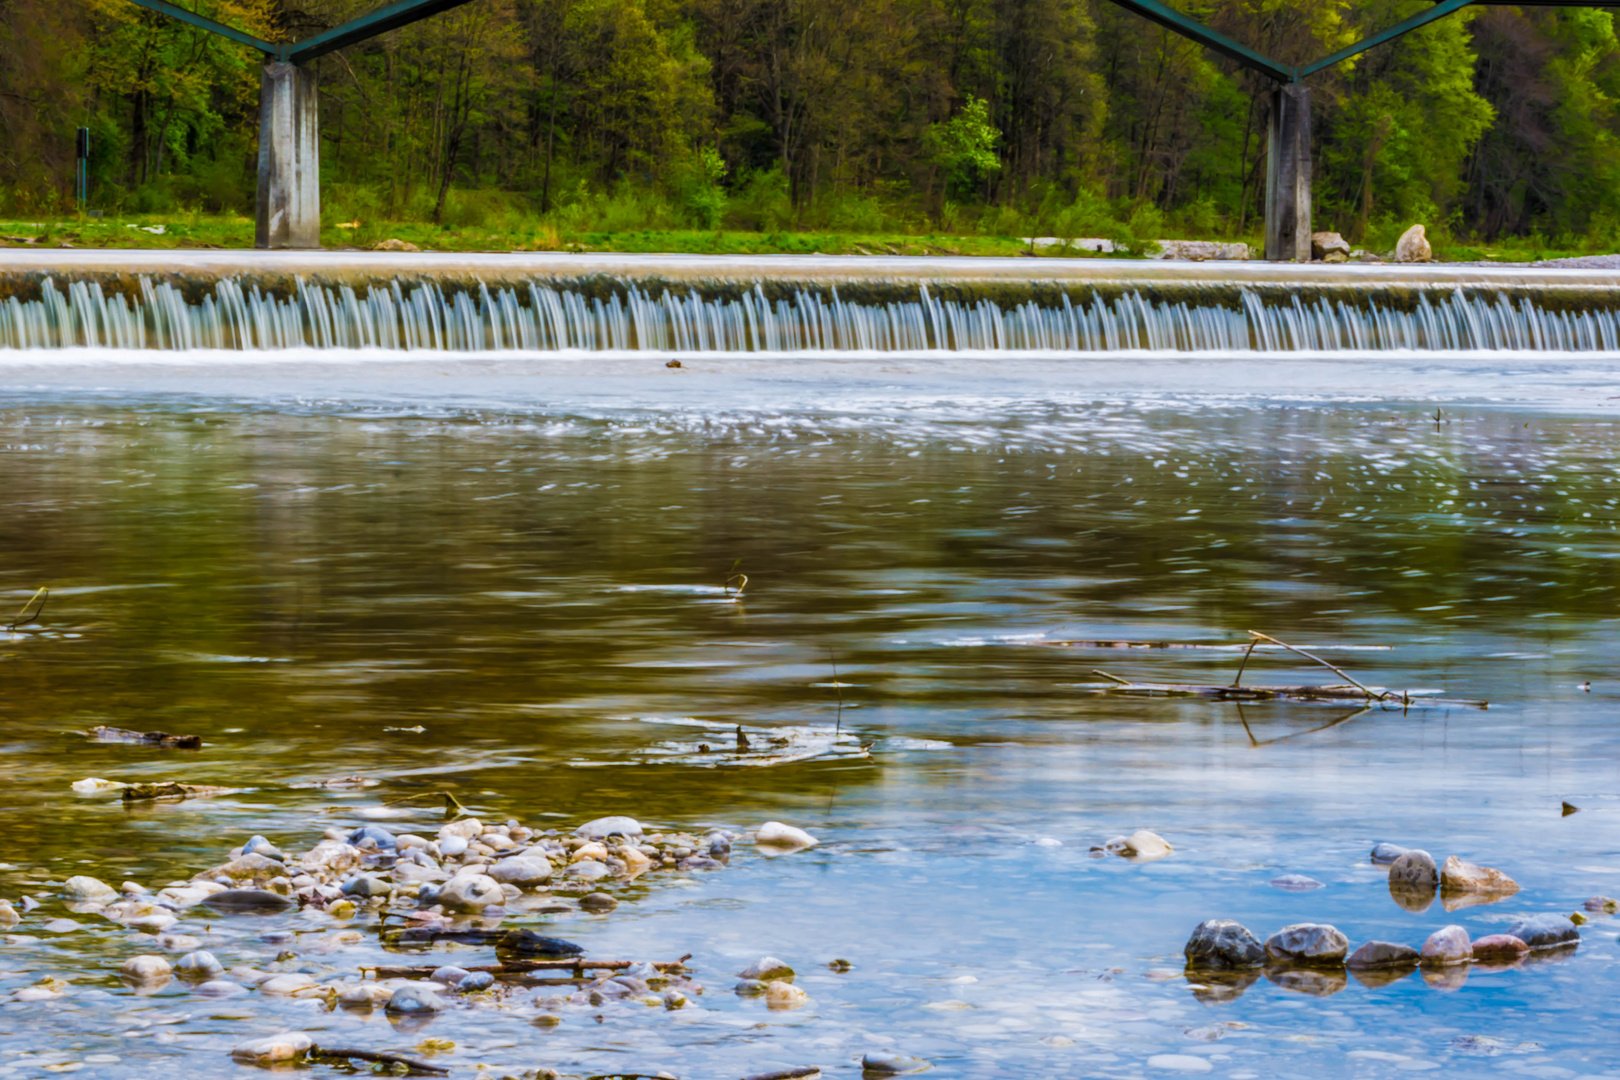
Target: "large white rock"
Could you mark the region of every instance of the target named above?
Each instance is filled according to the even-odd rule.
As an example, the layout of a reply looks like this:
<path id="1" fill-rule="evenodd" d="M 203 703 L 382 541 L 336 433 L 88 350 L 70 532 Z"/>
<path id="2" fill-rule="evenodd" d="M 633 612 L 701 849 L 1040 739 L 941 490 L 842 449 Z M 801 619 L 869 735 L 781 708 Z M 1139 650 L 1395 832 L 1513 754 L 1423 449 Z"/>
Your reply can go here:
<path id="1" fill-rule="evenodd" d="M 73 876 L 64 883 L 63 894 L 68 900 L 88 902 L 109 903 L 118 899 L 120 894 L 110 886 L 96 878 L 87 876 Z"/>
<path id="2" fill-rule="evenodd" d="M 756 833 L 755 844 L 761 848 L 780 852 L 795 851 L 814 846 L 818 843 L 817 839 L 804 830 L 775 821 L 769 821 L 762 825 Z"/>
<path id="3" fill-rule="evenodd" d="M 164 957 L 148 954 L 132 956 L 120 965 L 120 973 L 127 978 L 140 982 L 154 982 L 166 980 L 172 976 L 172 967 Z"/>
<path id="4" fill-rule="evenodd" d="M 1425 227 L 1421 224 L 1413 224 L 1398 240 L 1394 255 L 1394 261 L 1401 263 L 1431 262 L 1433 258 L 1432 249 L 1426 237 Z"/>
<path id="5" fill-rule="evenodd" d="M 1121 853 L 1124 857 L 1142 861 L 1148 861 L 1163 858 L 1170 854 L 1173 849 L 1171 845 L 1160 836 L 1148 830 L 1139 830 L 1129 836 Z"/>
<path id="6" fill-rule="evenodd" d="M 315 980 L 309 975 L 300 973 L 285 973 L 275 975 L 259 984 L 258 988 L 261 994 L 272 996 L 296 996 L 309 991 L 316 986 Z"/>
<path id="7" fill-rule="evenodd" d="M 393 996 L 395 989 L 375 982 L 343 983 L 338 990 L 338 1000 L 341 1004 L 353 1006 L 373 1006 L 387 1003 Z"/>
<path id="8" fill-rule="evenodd" d="M 765 994 L 767 1006 L 774 1009 L 791 1009 L 801 1007 L 809 1000 L 808 994 L 790 982 L 779 980 L 768 982 Z"/>
<path id="9" fill-rule="evenodd" d="M 514 856 L 499 861 L 490 868 L 488 876 L 498 883 L 515 885 L 520 888 L 530 887 L 541 884 L 549 880 L 553 869 L 548 860 L 535 856 Z"/>
<path id="10" fill-rule="evenodd" d="M 479 836 L 483 829 L 482 823 L 477 818 L 467 818 L 442 825 L 437 835 L 441 841 L 450 837 L 458 837 L 467 840 L 471 840 Z"/>
<path id="11" fill-rule="evenodd" d="M 504 902 L 505 895 L 499 883 L 485 873 L 458 874 L 443 885 L 438 893 L 438 902 L 448 911 L 475 913 L 488 906 Z"/>

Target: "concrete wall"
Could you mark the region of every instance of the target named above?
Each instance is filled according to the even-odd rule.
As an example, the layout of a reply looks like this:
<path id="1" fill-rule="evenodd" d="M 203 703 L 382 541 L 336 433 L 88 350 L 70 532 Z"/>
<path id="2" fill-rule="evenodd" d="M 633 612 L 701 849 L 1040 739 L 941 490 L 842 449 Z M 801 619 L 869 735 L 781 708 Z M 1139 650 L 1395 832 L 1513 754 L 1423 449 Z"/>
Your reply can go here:
<path id="1" fill-rule="evenodd" d="M 314 71 L 278 61 L 264 65 L 261 87 L 261 120 L 256 215 L 256 248 L 319 248 L 319 156 L 316 77 Z"/>

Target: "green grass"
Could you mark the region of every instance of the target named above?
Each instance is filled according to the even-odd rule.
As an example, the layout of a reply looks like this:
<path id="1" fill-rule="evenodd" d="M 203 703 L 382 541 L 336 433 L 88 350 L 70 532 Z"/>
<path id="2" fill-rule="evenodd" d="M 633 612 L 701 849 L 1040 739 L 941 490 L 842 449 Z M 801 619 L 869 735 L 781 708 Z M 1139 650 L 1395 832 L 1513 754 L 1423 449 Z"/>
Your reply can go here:
<path id="1" fill-rule="evenodd" d="M 526 224 L 504 227 L 442 226 L 424 222 L 372 221 L 350 225 L 332 224 L 322 228 L 322 245 L 330 250 L 369 249 L 382 240 L 399 239 L 427 251 L 468 252 L 551 251 L 631 253 L 906 255 L 1016 256 L 1033 254 L 1027 245 L 1014 236 L 835 232 L 648 229 L 607 232 L 561 230 L 536 218 Z M 254 221 L 234 214 L 181 213 L 161 215 L 0 222 L 0 248 L 251 249 L 254 237 Z M 1438 261 L 1525 262 L 1590 254 L 1594 251 L 1524 239 L 1490 246 L 1466 243 L 1435 245 Z M 1098 257 L 1047 248 L 1035 253 L 1042 257 Z"/>

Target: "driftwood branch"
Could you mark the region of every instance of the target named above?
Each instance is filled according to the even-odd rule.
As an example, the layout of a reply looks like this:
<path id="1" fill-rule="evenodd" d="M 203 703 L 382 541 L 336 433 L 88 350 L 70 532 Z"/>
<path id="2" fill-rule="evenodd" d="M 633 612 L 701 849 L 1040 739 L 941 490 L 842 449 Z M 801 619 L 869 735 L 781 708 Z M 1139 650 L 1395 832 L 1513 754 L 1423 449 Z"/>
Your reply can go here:
<path id="1" fill-rule="evenodd" d="M 37 621 L 44 611 L 49 592 L 48 587 L 41 587 L 25 604 L 22 609 L 6 628 L 8 632 Z M 38 600 L 38 607 L 30 614 L 29 610 L 34 604 Z"/>
<path id="2" fill-rule="evenodd" d="M 408 1075 L 427 1075 L 444 1076 L 451 1072 L 448 1068 L 398 1054 L 356 1048 L 311 1046 L 306 1056 L 311 1059 L 357 1060 L 392 1066 L 400 1065 L 409 1070 Z"/>
<path id="3" fill-rule="evenodd" d="M 1312 653 L 1288 644 L 1268 635 L 1252 630 L 1248 632 L 1253 639 L 1269 642 L 1323 666 L 1329 669 L 1363 692 L 1367 697 L 1378 700 L 1385 700 L 1396 695 L 1388 691 L 1381 693 L 1369 689 L 1342 670 L 1328 661 Z"/>
<path id="4" fill-rule="evenodd" d="M 590 960 L 579 958 L 575 959 L 537 960 L 510 960 L 491 965 L 457 965 L 470 972 L 487 972 L 494 975 L 531 973 L 541 971 L 622 971 L 638 965 L 638 961 L 618 960 Z M 362 965 L 362 970 L 372 970 L 378 978 L 427 978 L 443 964 L 426 965 Z M 682 973 L 687 970 L 684 962 L 691 958 L 689 954 L 674 962 L 658 962 L 651 965 L 662 973 Z"/>

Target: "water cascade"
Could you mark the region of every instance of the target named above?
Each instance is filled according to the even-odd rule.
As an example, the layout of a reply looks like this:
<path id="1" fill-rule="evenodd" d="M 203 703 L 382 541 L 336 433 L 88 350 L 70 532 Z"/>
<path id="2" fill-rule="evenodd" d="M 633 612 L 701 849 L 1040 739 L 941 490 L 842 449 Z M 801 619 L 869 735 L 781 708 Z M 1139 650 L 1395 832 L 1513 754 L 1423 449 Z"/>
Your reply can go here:
<path id="1" fill-rule="evenodd" d="M 998 351 L 1108 353 L 1125 350 L 1283 353 L 1386 350 L 1620 352 L 1620 312 L 1606 308 L 1576 310 L 1545 307 L 1532 299 L 1458 287 L 1430 290 L 1397 305 L 1373 295 L 1358 299 L 1291 296 L 1267 301 L 1250 288 L 1237 291 L 1235 302 L 1155 299 L 1136 290 L 1072 301 L 1067 291 L 1039 301 L 941 300 L 922 284 L 909 296 L 866 302 L 844 301 L 836 289 L 799 289 L 772 301 L 759 285 L 721 295 L 632 285 L 604 294 L 542 283 L 448 290 L 433 282 L 354 287 L 299 283 L 284 297 L 227 276 L 194 303 L 175 285 L 141 277 L 137 296 L 79 280 L 62 287 L 46 278 L 36 299 L 9 298 L 0 304 L 0 349 L 241 350 L 334 349 L 481 352 L 994 352 Z"/>

